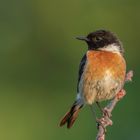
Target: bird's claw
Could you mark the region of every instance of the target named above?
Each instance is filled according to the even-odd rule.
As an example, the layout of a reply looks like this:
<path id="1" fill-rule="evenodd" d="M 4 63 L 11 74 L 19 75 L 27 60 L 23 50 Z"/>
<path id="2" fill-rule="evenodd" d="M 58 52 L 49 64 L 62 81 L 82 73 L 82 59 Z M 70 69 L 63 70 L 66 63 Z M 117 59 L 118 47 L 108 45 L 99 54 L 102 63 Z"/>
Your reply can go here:
<path id="1" fill-rule="evenodd" d="M 107 108 L 105 107 L 103 110 L 102 108 L 103 116 L 107 116 L 109 118 L 113 117 L 112 116 L 111 111 Z"/>
<path id="2" fill-rule="evenodd" d="M 106 123 L 104 119 L 102 118 L 100 119 L 96 118 L 97 128 L 98 130 L 100 126 L 103 128 L 104 132 L 104 135 L 107 131 L 104 125 Z"/>

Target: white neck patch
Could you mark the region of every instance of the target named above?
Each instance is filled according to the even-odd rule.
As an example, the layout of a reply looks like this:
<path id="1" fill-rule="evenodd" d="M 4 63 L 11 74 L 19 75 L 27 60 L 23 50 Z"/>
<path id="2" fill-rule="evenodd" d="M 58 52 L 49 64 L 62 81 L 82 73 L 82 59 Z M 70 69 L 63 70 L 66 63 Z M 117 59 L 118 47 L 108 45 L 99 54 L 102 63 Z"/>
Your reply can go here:
<path id="1" fill-rule="evenodd" d="M 120 53 L 119 45 L 118 47 L 116 44 L 113 44 L 106 46 L 102 48 L 99 48 L 99 50 L 112 52 L 115 53 Z"/>

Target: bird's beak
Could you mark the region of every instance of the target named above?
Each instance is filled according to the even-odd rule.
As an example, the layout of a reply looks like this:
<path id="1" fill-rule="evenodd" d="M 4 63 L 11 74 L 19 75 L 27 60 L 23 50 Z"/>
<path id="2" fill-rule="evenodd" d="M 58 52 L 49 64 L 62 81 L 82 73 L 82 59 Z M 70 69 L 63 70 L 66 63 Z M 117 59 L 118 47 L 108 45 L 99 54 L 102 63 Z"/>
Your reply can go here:
<path id="1" fill-rule="evenodd" d="M 89 40 L 87 37 L 81 36 L 80 37 L 76 37 L 76 39 L 86 41 L 88 42 Z"/>

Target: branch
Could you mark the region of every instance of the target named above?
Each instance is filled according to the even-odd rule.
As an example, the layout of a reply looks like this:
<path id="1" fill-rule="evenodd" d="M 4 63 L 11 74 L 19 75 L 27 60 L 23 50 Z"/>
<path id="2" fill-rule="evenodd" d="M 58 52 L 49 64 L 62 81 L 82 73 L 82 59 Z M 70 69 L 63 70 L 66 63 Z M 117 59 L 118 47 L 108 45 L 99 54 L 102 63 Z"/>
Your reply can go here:
<path id="1" fill-rule="evenodd" d="M 111 126 L 113 123 L 111 119 L 110 119 L 112 115 L 111 114 L 118 101 L 119 101 L 124 97 L 126 93 L 124 89 L 123 89 L 114 97 L 116 98 L 113 98 L 110 102 L 103 110 L 103 114 L 101 119 L 99 119 L 98 127 L 98 131 L 97 135 L 96 140 L 105 140 L 106 128 L 107 126 Z M 130 81 L 132 81 L 133 73 L 133 71 L 129 71 L 126 75 L 125 82 Z"/>

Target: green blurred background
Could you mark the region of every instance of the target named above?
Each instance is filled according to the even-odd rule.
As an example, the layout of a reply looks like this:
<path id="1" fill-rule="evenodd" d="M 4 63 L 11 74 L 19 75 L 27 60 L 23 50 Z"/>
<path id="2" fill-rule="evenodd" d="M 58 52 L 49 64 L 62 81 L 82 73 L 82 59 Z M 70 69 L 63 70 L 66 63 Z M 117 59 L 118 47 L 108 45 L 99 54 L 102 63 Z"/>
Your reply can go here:
<path id="1" fill-rule="evenodd" d="M 88 106 L 82 110 L 73 128 L 67 131 L 66 127 L 61 128 L 58 126 L 60 118 L 64 115 L 75 99 L 78 67 L 81 58 L 87 49 L 86 44 L 75 39 L 76 36 L 81 35 L 85 35 L 90 32 L 99 29 L 108 29 L 118 34 L 124 45 L 125 49 L 125 57 L 127 61 L 127 69 L 134 69 L 134 75 L 133 82 L 127 84 L 125 88 L 127 91 L 127 95 L 117 106 L 113 112 L 113 117 L 114 125 L 108 128 L 107 139 L 110 140 L 131 140 L 140 139 L 140 116 L 139 101 L 140 97 L 139 93 L 140 61 L 140 34 L 140 1 L 136 0 L 116 0 L 73 0 L 69 1 L 63 0 L 42 0 L 38 1 L 26 0 L 1 0 L 0 3 L 0 140 L 72 140 L 76 139 L 85 140 L 94 140 L 97 132 L 95 122 Z"/>

